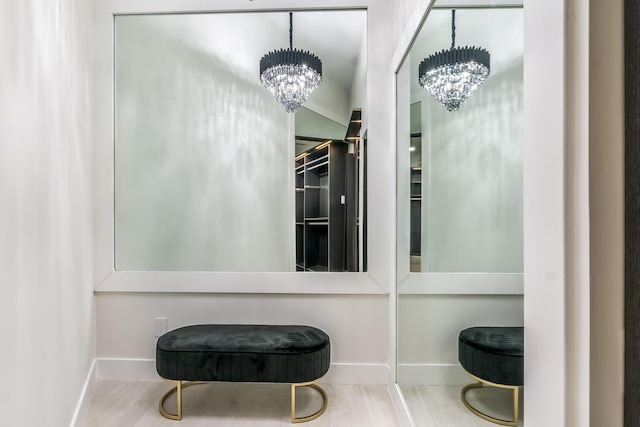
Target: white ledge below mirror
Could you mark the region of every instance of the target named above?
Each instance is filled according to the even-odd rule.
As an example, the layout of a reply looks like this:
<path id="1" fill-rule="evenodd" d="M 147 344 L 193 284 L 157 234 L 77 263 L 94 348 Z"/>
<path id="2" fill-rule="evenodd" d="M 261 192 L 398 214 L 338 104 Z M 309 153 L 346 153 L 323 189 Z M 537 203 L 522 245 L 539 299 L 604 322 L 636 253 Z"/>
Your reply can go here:
<path id="1" fill-rule="evenodd" d="M 389 293 L 368 273 L 325 273 L 319 274 L 311 272 L 284 273 L 280 272 L 255 272 L 249 273 L 227 272 L 169 272 L 163 271 L 129 272 L 114 271 L 98 283 L 94 292 L 116 292 L 191 293 L 238 293 L 301 294 L 375 294 L 384 295 Z"/>
<path id="2" fill-rule="evenodd" d="M 523 273 L 410 273 L 398 284 L 398 294 L 413 294 L 468 295 L 522 295 L 524 291 Z"/>

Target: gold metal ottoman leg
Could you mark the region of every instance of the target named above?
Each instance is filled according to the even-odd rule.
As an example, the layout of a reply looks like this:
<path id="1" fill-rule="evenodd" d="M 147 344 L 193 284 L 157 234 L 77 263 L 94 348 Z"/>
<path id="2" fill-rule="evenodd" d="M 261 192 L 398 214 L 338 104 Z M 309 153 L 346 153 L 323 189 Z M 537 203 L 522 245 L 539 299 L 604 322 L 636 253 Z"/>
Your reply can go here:
<path id="1" fill-rule="evenodd" d="M 478 416 L 486 420 L 497 424 L 514 427 L 518 425 L 518 414 L 519 392 L 519 386 L 515 386 L 493 383 L 475 376 L 467 372 L 468 374 L 478 382 L 464 386 L 461 391 L 461 399 L 464 405 L 472 412 Z M 465 395 L 468 390 L 476 388 L 482 388 L 485 384 L 494 387 L 512 390 L 513 396 L 513 420 L 503 420 L 488 415 L 480 411 L 471 405 L 467 400 Z"/>
<path id="2" fill-rule="evenodd" d="M 308 382 L 300 383 L 291 383 L 291 417 L 292 423 L 300 423 L 309 421 L 313 420 L 317 418 L 324 413 L 327 408 L 328 404 L 328 397 L 325 391 L 320 386 L 316 384 L 321 378 Z M 305 386 L 313 388 L 319 392 L 323 399 L 323 404 L 321 408 L 316 412 L 308 416 L 300 418 L 296 417 L 296 388 L 299 387 L 305 387 Z"/>
<path id="3" fill-rule="evenodd" d="M 198 384 L 202 384 L 206 383 L 197 381 L 183 383 L 182 381 L 178 380 L 171 380 L 162 378 L 166 381 L 176 385 L 163 394 L 159 401 L 159 411 L 161 415 L 168 419 L 174 420 L 178 420 L 178 421 L 182 419 L 182 389 L 189 386 Z M 176 393 L 177 401 L 177 414 L 172 414 L 165 410 L 164 406 L 164 402 L 172 393 Z"/>

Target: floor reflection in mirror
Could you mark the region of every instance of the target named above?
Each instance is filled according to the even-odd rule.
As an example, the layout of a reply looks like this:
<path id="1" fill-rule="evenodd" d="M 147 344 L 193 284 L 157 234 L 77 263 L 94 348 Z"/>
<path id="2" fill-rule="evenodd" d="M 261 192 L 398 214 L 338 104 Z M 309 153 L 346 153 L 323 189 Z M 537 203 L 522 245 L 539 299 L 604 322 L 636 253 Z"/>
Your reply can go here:
<path id="1" fill-rule="evenodd" d="M 401 385 L 401 390 L 416 427 L 494 427 L 498 425 L 482 419 L 468 410 L 461 401 L 460 394 L 462 386 L 435 386 L 413 385 Z M 469 390 L 467 394 L 468 401 L 479 410 L 497 418 L 512 419 L 512 391 L 489 387 L 482 389 Z M 523 389 L 521 388 L 519 394 L 520 399 L 518 427 L 524 427 L 522 408 Z"/>

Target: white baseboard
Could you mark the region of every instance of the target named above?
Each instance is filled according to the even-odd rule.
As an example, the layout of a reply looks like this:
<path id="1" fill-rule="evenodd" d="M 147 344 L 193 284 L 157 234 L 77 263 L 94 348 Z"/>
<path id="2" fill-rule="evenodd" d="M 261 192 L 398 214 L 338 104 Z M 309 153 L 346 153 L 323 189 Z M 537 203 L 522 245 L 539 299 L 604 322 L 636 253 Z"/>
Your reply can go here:
<path id="1" fill-rule="evenodd" d="M 391 397 L 392 401 L 400 422 L 401 427 L 415 427 L 415 424 L 409 410 L 405 400 L 401 392 L 397 383 L 393 383 L 388 385 L 388 390 Z"/>
<path id="2" fill-rule="evenodd" d="M 86 424 L 84 421 L 88 412 L 91 401 L 93 396 L 93 392 L 95 388 L 96 374 L 96 359 L 94 359 L 91 365 L 85 381 L 78 401 L 69 427 L 82 427 Z"/>
<path id="3" fill-rule="evenodd" d="M 130 359 L 108 358 L 101 358 L 97 360 L 97 378 L 104 379 L 133 380 L 140 381 L 158 381 L 160 378 L 156 371 L 154 359 Z M 384 364 L 332 363 L 329 370 L 323 382 L 331 384 L 388 384 L 387 379 L 389 375 L 389 366 Z"/>
<path id="4" fill-rule="evenodd" d="M 457 364 L 399 364 L 397 371 L 398 384 L 415 385 L 464 385 L 474 381 L 467 375 L 462 367 Z"/>

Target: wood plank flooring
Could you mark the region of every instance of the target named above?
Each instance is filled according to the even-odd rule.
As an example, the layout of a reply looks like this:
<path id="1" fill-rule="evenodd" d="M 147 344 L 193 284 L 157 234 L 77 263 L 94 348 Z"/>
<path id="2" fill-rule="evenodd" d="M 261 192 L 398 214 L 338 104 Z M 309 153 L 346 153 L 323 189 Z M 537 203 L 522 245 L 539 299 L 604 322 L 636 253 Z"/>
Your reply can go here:
<path id="1" fill-rule="evenodd" d="M 195 427 L 206 426 L 227 427 L 275 427 L 292 426 L 290 419 L 290 386 L 285 384 L 261 384 L 213 383 L 185 388 L 183 392 L 183 420 L 179 423 L 163 418 L 158 411 L 159 397 L 172 386 L 163 381 L 134 381 L 98 380 L 86 419 L 85 427 Z M 344 385 L 322 384 L 329 397 L 328 410 L 319 419 L 299 425 L 313 427 L 401 427 L 385 385 Z M 460 401 L 460 386 L 416 386 L 402 385 L 401 389 L 416 427 L 495 427 L 496 425 L 480 418 L 469 412 Z M 509 391 L 489 388 L 482 390 L 471 390 L 468 394 L 470 401 L 480 409 L 499 417 L 509 418 L 511 414 L 511 396 Z M 298 416 L 303 416 L 315 411 L 321 403 L 321 399 L 314 390 L 302 389 L 297 394 Z M 175 398 L 168 398 L 167 409 L 175 413 Z M 519 426 L 524 427 L 521 389 L 520 417 Z"/>
<path id="2" fill-rule="evenodd" d="M 158 402 L 161 395 L 172 386 L 164 381 L 134 381 L 98 380 L 84 425 L 91 427 L 194 427 L 206 426 L 227 427 L 272 427 L 291 426 L 290 385 L 283 384 L 212 383 L 188 387 L 183 390 L 183 419 L 179 423 L 163 418 L 158 411 Z M 329 397 L 328 410 L 318 419 L 300 425 L 311 427 L 399 427 L 400 423 L 385 385 L 344 385 L 322 384 Z M 315 390 L 305 388 L 297 391 L 297 417 L 312 413 L 321 406 L 321 398 Z M 167 410 L 175 412 L 175 396 L 167 400 Z"/>

